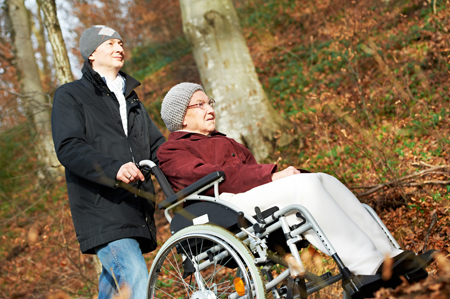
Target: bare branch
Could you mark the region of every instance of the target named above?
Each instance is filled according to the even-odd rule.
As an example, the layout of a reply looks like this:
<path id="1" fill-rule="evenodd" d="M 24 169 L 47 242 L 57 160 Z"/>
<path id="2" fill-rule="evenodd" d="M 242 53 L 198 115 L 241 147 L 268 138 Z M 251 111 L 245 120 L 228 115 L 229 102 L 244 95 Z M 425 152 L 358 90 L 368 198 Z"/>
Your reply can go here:
<path id="1" fill-rule="evenodd" d="M 26 97 L 26 96 L 19 93 L 17 93 L 2 87 L 0 87 L 0 90 L 3 90 L 10 94 L 15 95 L 19 97 Z"/>
<path id="2" fill-rule="evenodd" d="M 417 183 L 414 183 L 404 184 L 404 186 L 411 187 L 418 187 L 428 185 L 450 185 L 450 181 L 443 181 L 435 180 L 431 180 L 429 181 L 425 181 Z"/>
<path id="3" fill-rule="evenodd" d="M 34 103 L 37 104 L 47 108 L 52 108 L 51 99 L 50 94 L 41 92 L 37 92 L 19 93 L 15 92 L 2 87 L 0 87 L 0 90 L 3 90 L 10 94 L 14 95 L 23 99 L 31 99 L 30 101 L 36 102 Z M 48 100 L 48 103 L 41 103 L 32 99 L 37 95 L 41 95 L 45 96 Z"/>
<path id="4" fill-rule="evenodd" d="M 426 163 L 422 161 L 418 162 L 420 163 L 415 162 L 410 164 L 414 167 L 427 167 L 432 168 L 435 166 Z"/>
<path id="5" fill-rule="evenodd" d="M 422 162 L 418 163 L 415 163 L 414 166 L 420 165 L 429 168 L 394 180 L 392 180 L 381 184 L 362 187 L 350 187 L 350 189 L 368 189 L 370 190 L 360 193 L 356 194 L 356 196 L 364 196 L 372 194 L 385 187 L 397 186 L 410 187 L 419 187 L 427 185 L 450 185 L 450 181 L 440 180 L 428 180 L 420 182 L 414 182 L 413 179 L 418 177 L 422 177 L 428 175 L 444 175 L 450 176 L 450 165 L 446 165 L 434 166 Z M 437 171 L 439 170 L 447 170 L 447 172 Z"/>
<path id="6" fill-rule="evenodd" d="M 426 235 L 424 242 L 424 246 L 423 251 L 425 252 L 427 250 L 427 246 L 428 240 L 433 228 L 437 222 L 438 218 L 436 211 L 434 211 L 432 216 L 432 220 L 429 228 Z"/>
<path id="7" fill-rule="evenodd" d="M 42 95 L 48 98 L 50 98 L 50 95 L 47 93 L 39 92 L 35 92 L 19 93 L 9 90 L 3 87 L 0 87 L 0 90 L 3 90 L 10 94 L 15 95 L 22 98 L 29 98 L 33 97 L 37 95 Z"/>

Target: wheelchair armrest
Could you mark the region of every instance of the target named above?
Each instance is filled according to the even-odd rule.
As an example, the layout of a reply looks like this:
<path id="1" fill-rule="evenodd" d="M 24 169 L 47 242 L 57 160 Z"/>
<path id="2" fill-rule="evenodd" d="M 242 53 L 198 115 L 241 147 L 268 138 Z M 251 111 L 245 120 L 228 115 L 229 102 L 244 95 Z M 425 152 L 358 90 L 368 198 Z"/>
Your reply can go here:
<path id="1" fill-rule="evenodd" d="M 221 181 L 226 177 L 223 171 L 218 171 L 207 175 L 199 180 L 190 185 L 182 190 L 168 197 L 159 204 L 157 208 L 162 209 L 166 208 L 180 200 L 181 200 L 196 192 L 202 188 L 218 180 Z"/>

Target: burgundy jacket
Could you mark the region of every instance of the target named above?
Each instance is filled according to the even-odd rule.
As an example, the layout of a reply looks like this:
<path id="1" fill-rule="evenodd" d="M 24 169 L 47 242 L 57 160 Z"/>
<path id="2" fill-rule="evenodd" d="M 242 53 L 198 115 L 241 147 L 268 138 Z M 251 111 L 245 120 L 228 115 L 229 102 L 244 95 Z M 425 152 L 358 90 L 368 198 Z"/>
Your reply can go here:
<path id="1" fill-rule="evenodd" d="M 207 175 L 215 171 L 223 171 L 226 176 L 225 180 L 219 186 L 219 192 L 240 193 L 245 192 L 253 188 L 272 181 L 271 177 L 272 173 L 276 172 L 277 164 L 258 164 L 250 151 L 241 144 L 221 133 L 216 131 L 207 136 L 201 134 L 183 131 L 178 131 L 170 134 L 168 141 L 162 144 L 157 151 L 157 155 L 161 169 L 175 190 L 178 191 Z M 205 193 L 210 195 L 214 193 L 212 189 Z"/>

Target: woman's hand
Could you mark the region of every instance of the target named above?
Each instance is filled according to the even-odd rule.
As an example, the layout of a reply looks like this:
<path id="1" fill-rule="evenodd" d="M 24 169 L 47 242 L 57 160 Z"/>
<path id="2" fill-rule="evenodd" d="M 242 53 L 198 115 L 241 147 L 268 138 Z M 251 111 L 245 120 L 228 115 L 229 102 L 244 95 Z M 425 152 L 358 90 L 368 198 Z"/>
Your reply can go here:
<path id="1" fill-rule="evenodd" d="M 289 167 L 279 172 L 272 174 L 272 181 L 273 181 L 286 177 L 296 174 L 299 174 L 300 172 L 299 170 L 292 166 L 289 166 Z"/>

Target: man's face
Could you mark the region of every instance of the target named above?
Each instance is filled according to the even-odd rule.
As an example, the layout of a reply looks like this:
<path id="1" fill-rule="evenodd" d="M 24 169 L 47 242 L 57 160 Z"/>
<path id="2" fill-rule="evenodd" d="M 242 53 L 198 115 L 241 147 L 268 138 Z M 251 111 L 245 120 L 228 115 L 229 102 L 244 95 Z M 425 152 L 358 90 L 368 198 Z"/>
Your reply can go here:
<path id="1" fill-rule="evenodd" d="M 97 70 L 108 69 L 113 68 L 119 70 L 123 66 L 125 58 L 125 54 L 122 41 L 118 39 L 110 39 L 101 44 L 90 56 L 89 59 L 92 63 L 92 67 Z"/>
<path id="2" fill-rule="evenodd" d="M 207 135 L 211 133 L 215 130 L 215 112 L 213 108 L 208 104 L 209 99 L 207 95 L 202 91 L 196 91 L 191 98 L 189 106 L 194 105 L 199 103 L 203 103 L 203 109 L 196 106 L 188 108 L 183 122 L 183 130 L 200 133 L 200 134 Z"/>

